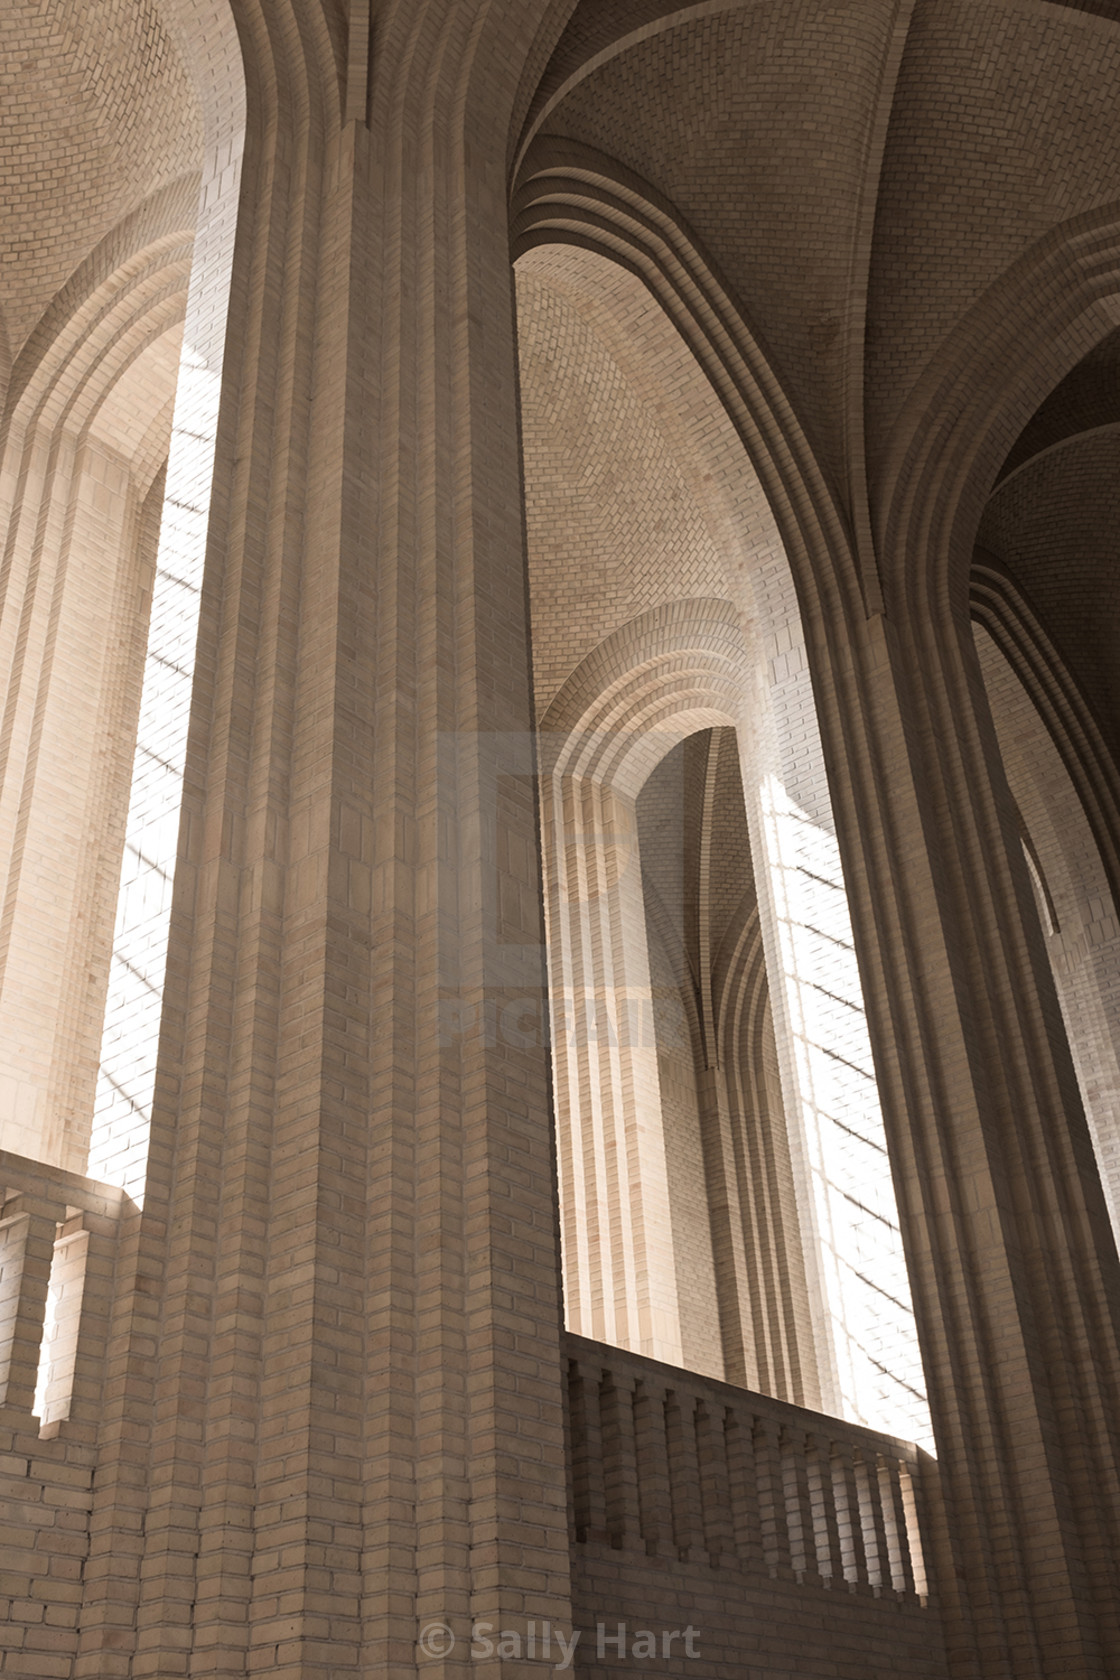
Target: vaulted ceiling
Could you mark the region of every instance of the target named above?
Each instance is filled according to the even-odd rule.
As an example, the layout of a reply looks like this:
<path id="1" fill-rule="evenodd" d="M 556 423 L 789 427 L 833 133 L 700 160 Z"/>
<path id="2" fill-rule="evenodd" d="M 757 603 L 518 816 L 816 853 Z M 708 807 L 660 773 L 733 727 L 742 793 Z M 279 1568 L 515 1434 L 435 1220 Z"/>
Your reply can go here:
<path id="1" fill-rule="evenodd" d="M 668 202 L 731 292 L 794 408 L 838 500 L 854 519 L 859 495 L 878 495 L 894 432 L 965 321 L 1009 271 L 1071 224 L 1120 204 L 1120 131 L 1115 92 L 1120 83 L 1120 0 L 1058 5 L 1046 0 L 734 0 L 670 7 L 661 0 L 633 0 L 617 6 L 582 0 L 567 23 L 528 114 L 521 150 L 554 137 L 605 153 Z M 1103 325 L 1093 346 L 1078 345 L 1015 443 L 992 494 L 979 536 L 1031 598 L 1105 728 L 1120 720 L 1120 692 L 1112 676 L 1120 631 L 1115 473 L 1120 452 L 1120 336 Z"/>
<path id="2" fill-rule="evenodd" d="M 155 191 L 198 169 L 202 150 L 201 120 L 190 78 L 165 27 L 157 0 L 8 0 L 5 27 L 10 45 L 0 60 L 0 240 L 0 321 L 6 333 L 8 353 L 13 360 L 60 288 L 111 229 Z"/>
<path id="3" fill-rule="evenodd" d="M 607 154 L 670 200 L 734 295 L 797 414 L 839 502 L 851 512 L 865 480 L 872 496 L 899 417 L 963 319 L 1022 256 L 1072 222 L 1120 200 L 1120 135 L 1114 96 L 1120 81 L 1120 0 L 713 0 L 677 7 L 660 0 L 582 0 L 573 10 L 529 106 L 525 133 L 567 137 Z M 2 93 L 6 118 L 0 143 L 0 326 L 13 358 L 67 280 L 105 236 L 152 194 L 198 169 L 203 144 L 197 96 L 160 0 L 11 0 Z M 1120 593 L 1114 587 L 1112 428 L 1120 424 L 1120 331 L 1083 350 L 1025 425 L 996 485 L 980 536 L 1031 596 L 1102 720 L 1112 722 L 1117 704 L 1109 674 L 1120 629 Z M 578 330 L 569 305 L 564 331 Z"/>

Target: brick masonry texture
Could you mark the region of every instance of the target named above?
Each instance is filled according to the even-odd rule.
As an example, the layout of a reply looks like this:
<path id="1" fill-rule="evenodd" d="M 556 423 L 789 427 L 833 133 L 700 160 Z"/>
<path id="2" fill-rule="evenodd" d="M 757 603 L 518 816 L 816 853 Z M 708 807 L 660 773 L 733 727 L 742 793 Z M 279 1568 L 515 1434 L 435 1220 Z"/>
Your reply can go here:
<path id="1" fill-rule="evenodd" d="M 158 3 L 74 2 L 55 6 L 17 5 L 7 15 L 3 63 L 4 105 L 12 120 L 5 124 L 3 249 L 7 276 L 3 306 L 10 355 L 15 356 L 56 292 L 96 243 L 149 194 L 195 168 L 201 144 L 200 116 L 187 74 Z"/>
<path id="2" fill-rule="evenodd" d="M 580 1630 L 573 1672 L 793 1680 L 1106 1680 L 1120 1671 L 1119 1261 L 1120 703 L 1116 683 L 1116 429 L 1120 421 L 1119 5 L 1009 0 L 163 0 L 11 0 L 0 67 L 0 1680 L 467 1680 L 552 1673 L 527 1629 Z M 597 1654 L 597 1625 L 699 1632 L 701 1657 Z M 518 1635 L 503 1659 L 465 1654 L 478 1622 Z"/>

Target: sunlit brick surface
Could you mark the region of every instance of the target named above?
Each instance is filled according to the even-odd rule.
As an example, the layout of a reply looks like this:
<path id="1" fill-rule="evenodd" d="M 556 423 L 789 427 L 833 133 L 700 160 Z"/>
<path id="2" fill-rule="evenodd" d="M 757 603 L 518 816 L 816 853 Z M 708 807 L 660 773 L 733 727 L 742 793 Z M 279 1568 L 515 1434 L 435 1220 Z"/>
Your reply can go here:
<path id="1" fill-rule="evenodd" d="M 141 1197 L 146 1165 L 179 826 L 220 393 L 230 269 L 239 189 L 243 117 L 236 97 L 213 120 L 200 191 L 199 212 L 170 439 L 159 546 L 155 561 L 142 691 L 126 823 L 88 1171 Z"/>
<path id="2" fill-rule="evenodd" d="M 3 306 L 12 354 L 19 350 L 55 294 L 99 240 L 147 195 L 196 167 L 201 145 L 200 115 L 190 77 L 169 30 L 167 10 L 155 0 L 60 0 L 49 7 L 18 0 L 7 10 L 1 96 L 6 116 L 2 139 L 3 225 L 0 246 L 6 261 Z"/>
<path id="3" fill-rule="evenodd" d="M 1119 1269 L 1076 1079 L 1109 1170 L 1120 799 L 1115 541 L 1120 312 L 1115 0 L 610 0 L 12 0 L 0 66 L 0 902 L 0 1680 L 544 1679 L 543 1627 L 582 1637 L 567 1670 L 585 1679 L 1110 1680 L 1120 1671 Z M 989 629 L 1022 695 L 988 661 L 995 730 L 969 633 L 970 610 Z M 916 1323 L 938 1457 L 896 1438 L 925 1432 Z M 596 1624 L 638 1642 L 599 1653 Z"/>

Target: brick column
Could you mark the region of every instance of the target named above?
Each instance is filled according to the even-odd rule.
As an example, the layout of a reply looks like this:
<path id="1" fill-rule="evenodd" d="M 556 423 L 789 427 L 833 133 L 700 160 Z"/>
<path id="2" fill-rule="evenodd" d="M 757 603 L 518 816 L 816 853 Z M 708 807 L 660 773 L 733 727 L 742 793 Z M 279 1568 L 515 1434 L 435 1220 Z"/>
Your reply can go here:
<path id="1" fill-rule="evenodd" d="M 1056 1017 L 1044 964 L 1028 933 L 1027 885 L 1000 773 L 972 709 L 968 637 L 899 608 L 895 619 L 869 618 L 851 636 L 851 660 L 831 665 L 836 687 L 821 708 L 838 762 L 837 703 L 846 715 L 847 774 L 836 778 L 844 827 L 861 830 L 865 864 L 852 872 L 862 963 L 947 1504 L 948 1533 L 935 1536 L 937 1574 L 954 1674 L 1104 1677 L 1116 1664 L 1116 1410 L 1120 1387 L 1116 1316 L 1120 1278 L 1068 1053 L 1052 1032 Z"/>
<path id="2" fill-rule="evenodd" d="M 152 1138 L 152 1166 L 135 1261 L 157 1314 L 129 1326 L 128 1381 L 115 1428 L 130 1434 L 96 1514 L 93 1570 L 107 1585 L 89 1612 L 79 1675 L 265 1675 L 312 1680 L 390 1672 L 489 1677 L 499 1665 L 470 1661 L 471 1623 L 569 1625 L 555 1192 L 543 1041 L 502 1029 L 507 1004 L 543 1009 L 539 877 L 527 744 L 531 728 L 503 127 L 529 33 L 525 4 L 380 7 L 369 96 L 344 105 L 372 115 L 342 123 L 334 61 L 316 3 L 247 13 L 251 113 L 263 64 L 280 78 L 272 118 L 250 120 L 195 700 Z M 442 1661 L 417 1650 L 418 1632 L 446 1622 L 457 1644 Z M 503 1677 L 551 1667 L 528 1659 L 500 1665 Z M 113 1578 L 104 1560 L 132 1525 Z"/>

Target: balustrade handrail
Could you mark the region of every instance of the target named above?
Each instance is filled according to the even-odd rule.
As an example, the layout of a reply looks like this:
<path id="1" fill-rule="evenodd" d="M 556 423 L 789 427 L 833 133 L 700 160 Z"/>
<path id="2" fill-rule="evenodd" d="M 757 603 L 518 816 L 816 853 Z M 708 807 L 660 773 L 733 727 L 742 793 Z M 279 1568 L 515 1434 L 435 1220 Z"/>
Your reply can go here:
<path id="1" fill-rule="evenodd" d="M 570 1501 L 575 1543 L 598 1540 L 620 1549 L 768 1574 L 772 1577 L 914 1603 L 927 1602 L 921 1535 L 921 1508 L 937 1463 L 909 1442 L 567 1332 Z"/>

